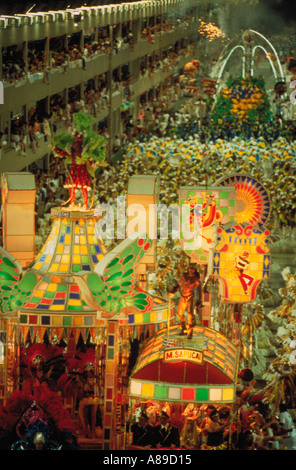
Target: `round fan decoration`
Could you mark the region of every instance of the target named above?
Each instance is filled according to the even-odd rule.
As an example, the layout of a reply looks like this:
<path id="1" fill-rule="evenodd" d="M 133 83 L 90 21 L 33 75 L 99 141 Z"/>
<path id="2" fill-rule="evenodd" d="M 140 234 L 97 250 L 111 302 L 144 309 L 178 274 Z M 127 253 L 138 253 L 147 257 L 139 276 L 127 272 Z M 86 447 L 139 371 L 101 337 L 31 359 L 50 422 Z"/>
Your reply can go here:
<path id="1" fill-rule="evenodd" d="M 269 217 L 270 211 L 270 201 L 269 196 L 266 190 L 262 185 L 262 184 L 255 179 L 246 175 L 234 174 L 216 181 L 216 185 L 219 186 L 236 187 L 236 198 L 237 202 L 236 215 L 236 221 L 241 224 L 244 223 L 248 223 L 252 225 L 258 225 L 260 226 L 265 224 Z"/>

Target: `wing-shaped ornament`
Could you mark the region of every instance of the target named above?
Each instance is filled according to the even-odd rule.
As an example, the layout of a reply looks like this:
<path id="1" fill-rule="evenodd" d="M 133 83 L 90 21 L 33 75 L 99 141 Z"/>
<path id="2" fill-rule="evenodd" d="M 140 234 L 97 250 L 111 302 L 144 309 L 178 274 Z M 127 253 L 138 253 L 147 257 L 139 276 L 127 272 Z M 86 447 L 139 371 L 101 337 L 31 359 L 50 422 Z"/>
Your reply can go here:
<path id="1" fill-rule="evenodd" d="M 125 314 L 130 313 L 142 313 L 150 311 L 153 306 L 153 300 L 151 296 L 136 286 L 136 269 L 141 259 L 151 246 L 151 241 L 141 234 L 136 235 L 128 238 L 122 242 L 109 253 L 97 264 L 94 272 L 90 273 L 81 272 L 74 276 L 74 278 L 81 290 L 83 296 L 88 305 L 102 312 L 102 317 L 111 317 L 121 313 Z"/>
<path id="2" fill-rule="evenodd" d="M 31 272 L 28 272 L 23 275 L 22 267 L 16 259 L 2 247 L 0 247 L 0 312 L 5 316 L 9 316 L 13 314 L 23 306 L 28 300 L 37 281 L 37 277 L 35 273 Z"/>

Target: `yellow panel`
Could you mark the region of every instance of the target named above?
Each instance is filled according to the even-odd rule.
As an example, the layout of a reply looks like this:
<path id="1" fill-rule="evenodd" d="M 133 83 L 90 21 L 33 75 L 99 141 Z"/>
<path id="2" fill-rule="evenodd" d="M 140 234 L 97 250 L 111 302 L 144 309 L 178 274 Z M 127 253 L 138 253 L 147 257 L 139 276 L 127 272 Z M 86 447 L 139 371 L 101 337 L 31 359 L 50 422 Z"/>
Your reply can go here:
<path id="1" fill-rule="evenodd" d="M 112 373 L 114 372 L 114 368 L 115 364 L 111 361 L 107 361 L 106 368 L 107 373 Z"/>
<path id="2" fill-rule="evenodd" d="M 93 235 L 94 233 L 94 227 L 92 226 L 88 226 L 87 229 L 88 233 Z"/>
<path id="3" fill-rule="evenodd" d="M 80 247 L 80 253 L 83 255 L 88 254 L 87 247 L 84 245 Z"/>
<path id="4" fill-rule="evenodd" d="M 73 255 L 73 263 L 76 264 L 78 263 L 78 265 L 81 261 L 80 255 Z"/>
<path id="5" fill-rule="evenodd" d="M 237 286 L 231 285 L 233 286 L 229 286 L 229 292 L 230 290 L 232 294 L 237 295 L 241 295 L 243 294 L 242 289 L 243 289 L 241 285 Z"/>
<path id="6" fill-rule="evenodd" d="M 78 245 L 74 245 L 74 254 L 79 254 L 80 252 L 80 246 Z"/>
<path id="7" fill-rule="evenodd" d="M 144 383 L 142 385 L 142 395 L 144 396 L 153 397 L 154 393 L 154 384 L 150 384 Z"/>
<path id="8" fill-rule="evenodd" d="M 83 235 L 81 235 L 80 238 L 80 243 L 84 245 L 86 244 L 86 237 Z"/>
<path id="9" fill-rule="evenodd" d="M 34 212 L 34 206 L 31 204 L 24 204 L 21 203 L 17 204 L 9 204 L 7 208 L 6 215 L 6 230 L 7 234 L 12 235 L 29 235 L 35 233 L 35 227 L 34 223 L 35 219 Z"/>
<path id="10" fill-rule="evenodd" d="M 68 255 L 63 255 L 61 259 L 61 263 L 65 264 L 69 264 L 70 262 L 70 256 Z"/>
<path id="11" fill-rule="evenodd" d="M 167 320 L 168 316 L 168 310 L 164 310 L 162 313 L 162 318 L 163 320 Z"/>
<path id="12" fill-rule="evenodd" d="M 51 283 L 50 285 L 49 283 L 47 290 L 51 292 L 55 292 L 57 287 L 57 284 L 53 283 Z"/>
<path id="13" fill-rule="evenodd" d="M 39 263 L 41 262 L 37 263 L 34 267 L 34 269 L 38 270 L 39 269 L 42 267 L 43 263 Z"/>
<path id="14" fill-rule="evenodd" d="M 57 253 L 60 254 L 64 253 L 63 252 L 63 245 L 61 244 L 59 245 L 58 245 L 57 249 Z"/>
<path id="15" fill-rule="evenodd" d="M 43 297 L 44 293 L 45 292 L 41 290 L 37 290 L 34 292 L 34 296 L 39 297 Z"/>
<path id="16" fill-rule="evenodd" d="M 98 256 L 97 254 L 97 259 L 100 260 L 105 256 L 103 254 L 99 254 Z"/>
<path id="17" fill-rule="evenodd" d="M 31 204 L 35 202 L 36 192 L 37 191 L 33 189 L 31 190 L 11 190 L 10 188 L 8 195 L 8 200 L 9 204 L 17 204 L 22 205 L 27 204 Z"/>
<path id="18" fill-rule="evenodd" d="M 68 233 L 66 236 L 65 234 L 64 244 L 70 244 L 71 242 L 71 237 Z"/>
<path id="19" fill-rule="evenodd" d="M 6 235 L 5 238 L 5 244 L 4 248 L 11 253 L 12 251 L 17 252 L 29 252 L 34 251 L 35 243 L 35 238 L 34 234 L 30 235 L 23 235 L 20 233 L 17 235 Z M 33 257 L 32 262 L 34 258 L 35 257 Z"/>
<path id="20" fill-rule="evenodd" d="M 257 271 L 261 272 L 262 271 L 262 267 L 261 263 L 255 262 L 257 263 L 253 262 L 252 263 L 250 269 L 252 272 Z"/>
<path id="21" fill-rule="evenodd" d="M 64 310 L 65 306 L 64 308 L 64 305 L 51 305 L 49 309 L 49 310 L 53 311 L 57 311 Z"/>
<path id="22" fill-rule="evenodd" d="M 67 272 L 69 268 L 69 264 L 61 264 L 59 270 L 61 272 Z"/>
<path id="23" fill-rule="evenodd" d="M 135 323 L 137 324 L 141 324 L 143 321 L 143 315 L 141 314 L 135 314 Z"/>
<path id="24" fill-rule="evenodd" d="M 229 259 L 231 260 L 225 260 L 223 264 L 224 264 L 225 269 L 229 269 L 233 268 L 234 264 L 234 263 L 233 259 Z"/>
<path id="25" fill-rule="evenodd" d="M 150 317 L 150 321 L 153 322 L 157 321 L 157 313 L 155 312 L 151 312 Z"/>
<path id="26" fill-rule="evenodd" d="M 222 396 L 224 401 L 232 401 L 234 397 L 234 393 L 232 388 L 227 388 L 222 390 Z"/>
<path id="27" fill-rule="evenodd" d="M 59 264 L 55 263 L 53 263 L 50 268 L 50 271 L 54 272 L 52 271 L 58 271 L 59 267 Z"/>
<path id="28" fill-rule="evenodd" d="M 60 316 L 54 316 L 53 314 L 52 319 L 52 325 L 55 326 L 61 326 L 62 324 L 62 317 Z M 57 307 L 56 305 L 55 307 Z"/>
<path id="29" fill-rule="evenodd" d="M 69 300 L 68 304 L 74 306 L 79 306 L 81 305 L 81 301 L 78 299 L 69 299 Z"/>
<path id="30" fill-rule="evenodd" d="M 81 316 L 75 317 L 77 316 L 73 317 L 73 324 L 76 326 L 81 326 L 83 324 L 83 320 Z"/>
<path id="31" fill-rule="evenodd" d="M 74 232 L 75 234 L 79 234 L 79 227 L 77 226 L 75 226 L 75 231 Z"/>

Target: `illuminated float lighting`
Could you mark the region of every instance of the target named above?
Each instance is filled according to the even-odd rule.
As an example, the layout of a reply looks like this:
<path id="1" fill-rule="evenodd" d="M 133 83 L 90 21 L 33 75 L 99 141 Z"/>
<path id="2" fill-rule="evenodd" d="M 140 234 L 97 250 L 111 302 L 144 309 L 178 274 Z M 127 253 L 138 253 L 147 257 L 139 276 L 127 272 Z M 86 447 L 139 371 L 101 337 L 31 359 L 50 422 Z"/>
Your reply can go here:
<path id="1" fill-rule="evenodd" d="M 233 402 L 235 395 L 234 385 L 220 386 L 205 385 L 191 386 L 173 386 L 170 384 L 156 384 L 132 379 L 130 385 L 130 397 L 138 397 L 157 400 L 165 400 L 175 402 L 185 402 L 192 403 L 190 402 L 203 403 L 229 403 Z"/>

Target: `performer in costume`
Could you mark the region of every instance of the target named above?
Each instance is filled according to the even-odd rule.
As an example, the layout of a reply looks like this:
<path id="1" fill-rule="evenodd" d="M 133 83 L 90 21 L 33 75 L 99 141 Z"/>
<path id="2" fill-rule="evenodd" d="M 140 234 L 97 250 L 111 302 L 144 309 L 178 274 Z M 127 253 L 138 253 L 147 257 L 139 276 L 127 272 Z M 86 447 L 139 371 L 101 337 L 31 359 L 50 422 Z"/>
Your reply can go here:
<path id="1" fill-rule="evenodd" d="M 67 358 L 67 372 L 59 379 L 59 385 L 65 396 L 76 396 L 79 401 L 78 415 L 81 422 L 83 435 L 89 438 L 95 438 L 95 432 L 98 418 L 100 398 L 96 393 L 97 380 L 96 369 L 97 365 L 95 359 L 95 350 L 91 347 L 83 351 L 79 351 Z"/>
<path id="2" fill-rule="evenodd" d="M 77 158 L 81 156 L 82 148 L 83 136 L 75 132 L 74 137 L 75 141 L 74 142 L 71 149 L 71 153 L 68 153 L 56 147 L 53 148 L 55 154 L 61 157 L 67 157 L 71 158 L 71 162 L 70 171 L 64 185 L 65 188 L 68 188 L 70 197 L 70 207 L 74 205 L 76 197 L 76 191 L 80 188 L 82 193 L 83 199 L 83 205 L 85 209 L 88 204 L 88 193 L 91 189 L 91 181 L 89 173 L 87 168 L 86 163 L 77 164 Z"/>
<path id="3" fill-rule="evenodd" d="M 195 266 L 190 266 L 187 273 L 184 274 L 177 285 L 173 289 L 170 295 L 174 295 L 181 287 L 181 297 L 178 306 L 178 317 L 180 324 L 181 329 L 180 334 L 182 335 L 186 334 L 186 325 L 185 312 L 187 311 L 188 328 L 187 333 L 187 338 L 190 339 L 192 338 L 193 329 L 196 323 L 195 318 L 194 309 L 202 307 L 202 291 L 200 279 L 200 276 Z"/>
<path id="4" fill-rule="evenodd" d="M 200 449 L 201 443 L 201 432 L 197 427 L 196 419 L 192 418 L 193 417 L 188 417 L 185 422 L 182 430 L 180 436 L 180 440 L 181 448 L 189 449 Z"/>
<path id="5" fill-rule="evenodd" d="M 91 438 L 95 438 L 95 431 L 97 415 L 97 411 L 100 401 L 99 397 L 95 393 L 96 378 L 95 371 L 95 365 L 90 362 L 84 365 L 84 373 L 82 377 L 82 382 L 83 396 L 82 400 L 80 400 L 78 413 L 83 425 L 84 434 Z"/>
<path id="6" fill-rule="evenodd" d="M 88 206 L 88 193 L 91 189 L 91 177 L 95 178 L 95 170 L 100 165 L 104 165 L 105 153 L 105 147 L 106 142 L 104 138 L 92 129 L 92 117 L 86 115 L 81 111 L 73 115 L 73 127 L 69 127 L 69 132 L 57 134 L 51 138 L 51 144 L 54 156 L 66 159 L 66 163 L 70 165 L 70 170 L 64 186 L 69 189 L 70 201 L 70 207 L 74 207 L 76 199 L 76 194 L 77 190 L 81 190 L 83 199 L 83 207 L 85 210 Z"/>
<path id="7" fill-rule="evenodd" d="M 10 450 L 61 450 L 63 446 L 51 438 L 53 433 L 49 424 L 44 420 L 44 416 L 39 411 L 36 407 L 28 420 L 29 421 L 25 431 L 25 436 L 21 439 L 13 443 Z M 30 411 L 30 407 L 24 414 L 21 418 L 20 421 L 24 420 L 26 414 Z"/>
<path id="8" fill-rule="evenodd" d="M 22 380 L 23 382 L 22 388 L 25 393 L 34 395 L 34 388 L 40 386 L 46 386 L 53 391 L 57 389 L 56 385 L 58 377 L 64 373 L 65 367 L 65 359 L 63 353 L 63 349 L 64 348 L 49 344 L 45 343 L 35 343 L 21 350 L 20 367 Z"/>
<path id="9" fill-rule="evenodd" d="M 219 421 L 219 414 L 218 410 L 211 411 L 209 423 L 207 423 L 203 431 L 206 437 L 206 443 L 202 447 L 203 450 L 226 450 L 228 446 L 227 442 L 224 439 L 224 429 L 229 426 L 229 422 L 224 423 L 221 425 Z"/>
<path id="10" fill-rule="evenodd" d="M 61 446 L 68 449 L 75 449 L 75 427 L 67 410 L 65 409 L 61 399 L 55 392 L 50 391 L 46 385 L 36 386 L 34 396 L 16 390 L 11 397 L 7 398 L 5 405 L 0 408 L 0 426 L 1 442 L 6 443 L 7 448 L 0 447 L 4 450 L 36 450 L 37 440 L 40 446 L 43 444 L 42 450 L 57 450 Z"/>

